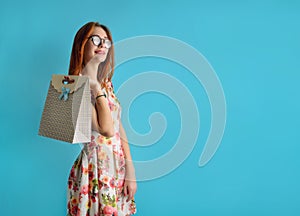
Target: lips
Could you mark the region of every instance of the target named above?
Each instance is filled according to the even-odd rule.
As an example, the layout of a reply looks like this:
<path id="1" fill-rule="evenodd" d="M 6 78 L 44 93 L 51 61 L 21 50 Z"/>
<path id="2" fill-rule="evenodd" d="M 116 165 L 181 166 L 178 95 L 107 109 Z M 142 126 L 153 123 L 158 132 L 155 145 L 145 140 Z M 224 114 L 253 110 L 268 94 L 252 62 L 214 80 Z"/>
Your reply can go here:
<path id="1" fill-rule="evenodd" d="M 98 54 L 104 55 L 105 53 L 105 51 L 101 50 L 96 50 L 95 53 Z"/>

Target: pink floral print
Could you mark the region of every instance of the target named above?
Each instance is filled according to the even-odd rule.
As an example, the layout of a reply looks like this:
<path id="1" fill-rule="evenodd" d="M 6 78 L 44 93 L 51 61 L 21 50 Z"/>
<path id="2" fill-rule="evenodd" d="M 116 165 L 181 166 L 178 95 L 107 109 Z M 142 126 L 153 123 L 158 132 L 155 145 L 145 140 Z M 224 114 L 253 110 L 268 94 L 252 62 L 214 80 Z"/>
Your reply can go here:
<path id="1" fill-rule="evenodd" d="M 114 123 L 115 135 L 109 139 L 94 131 L 92 131 L 91 143 L 85 143 L 81 152 L 71 169 L 68 181 L 68 189 L 67 193 L 68 199 L 68 203 L 67 207 L 69 216 L 106 216 L 110 215 L 117 216 L 129 216 L 136 213 L 136 207 L 134 199 L 127 202 L 127 196 L 125 196 L 123 190 L 125 175 L 125 161 L 123 149 L 121 145 L 119 130 L 119 125 L 121 108 L 119 102 L 114 94 L 112 84 L 106 93 Z"/>

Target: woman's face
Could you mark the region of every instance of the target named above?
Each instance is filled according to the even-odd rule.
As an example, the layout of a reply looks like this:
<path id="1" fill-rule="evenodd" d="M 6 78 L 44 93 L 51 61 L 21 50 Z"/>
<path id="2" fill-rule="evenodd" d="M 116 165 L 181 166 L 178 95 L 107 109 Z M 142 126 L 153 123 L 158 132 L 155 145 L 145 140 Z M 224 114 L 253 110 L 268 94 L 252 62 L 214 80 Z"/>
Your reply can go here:
<path id="1" fill-rule="evenodd" d="M 85 66 L 95 55 L 100 55 L 101 62 L 105 61 L 107 54 L 109 49 L 104 41 L 104 39 L 107 39 L 108 41 L 107 33 L 100 27 L 95 27 L 91 35 L 94 37 L 90 37 L 85 45 L 84 50 L 83 62 Z M 97 47 L 94 43 L 96 42 L 99 42 L 99 37 L 101 42 Z"/>

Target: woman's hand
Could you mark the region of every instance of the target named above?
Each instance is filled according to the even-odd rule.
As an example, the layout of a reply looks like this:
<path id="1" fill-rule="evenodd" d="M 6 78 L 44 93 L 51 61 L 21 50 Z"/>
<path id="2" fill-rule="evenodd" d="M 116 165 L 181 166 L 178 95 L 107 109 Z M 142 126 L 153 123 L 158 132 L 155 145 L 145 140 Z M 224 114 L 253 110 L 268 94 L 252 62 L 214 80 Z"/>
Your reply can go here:
<path id="1" fill-rule="evenodd" d="M 101 62 L 101 56 L 96 54 L 86 65 L 83 70 L 82 69 L 81 75 L 87 76 L 89 77 L 90 87 L 91 90 L 93 95 L 96 95 L 98 91 L 102 90 L 101 89 L 101 86 L 97 79 L 98 73 L 98 69 L 99 65 Z"/>
<path id="2" fill-rule="evenodd" d="M 92 79 L 97 80 L 98 70 L 98 68 L 101 62 L 101 56 L 97 54 L 95 56 L 91 58 L 89 62 L 86 64 L 81 73 L 83 75 L 88 76 Z"/>
<path id="3" fill-rule="evenodd" d="M 135 175 L 135 171 L 133 166 L 130 161 L 128 165 L 128 163 L 126 163 L 126 171 L 124 187 L 124 195 L 127 196 L 128 194 L 127 202 L 133 199 L 137 189 L 136 179 Z"/>

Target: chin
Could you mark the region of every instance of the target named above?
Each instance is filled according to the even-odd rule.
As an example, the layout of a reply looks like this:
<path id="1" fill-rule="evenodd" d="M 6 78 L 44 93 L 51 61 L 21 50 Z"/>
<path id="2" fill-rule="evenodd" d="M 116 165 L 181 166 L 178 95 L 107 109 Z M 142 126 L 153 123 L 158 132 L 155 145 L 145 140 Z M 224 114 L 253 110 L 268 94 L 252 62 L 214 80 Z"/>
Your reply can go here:
<path id="1" fill-rule="evenodd" d="M 105 62 L 106 58 L 102 59 L 101 58 L 101 63 Z"/>

